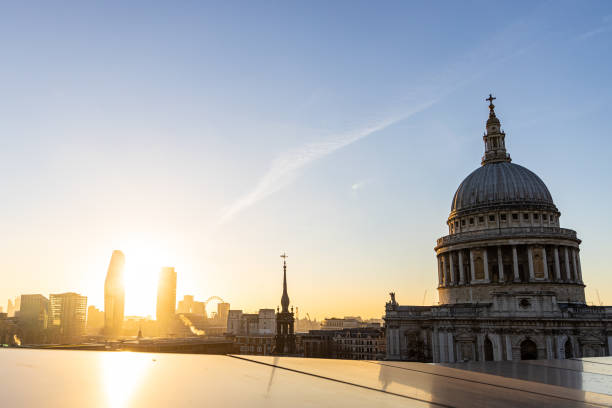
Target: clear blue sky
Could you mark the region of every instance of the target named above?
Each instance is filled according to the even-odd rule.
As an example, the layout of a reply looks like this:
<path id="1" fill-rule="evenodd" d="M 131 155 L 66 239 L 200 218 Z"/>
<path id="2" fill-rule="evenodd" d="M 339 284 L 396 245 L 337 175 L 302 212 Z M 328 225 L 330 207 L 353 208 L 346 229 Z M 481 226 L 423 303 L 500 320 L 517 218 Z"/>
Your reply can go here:
<path id="1" fill-rule="evenodd" d="M 389 290 L 395 290 L 400 303 L 436 302 L 435 238 L 446 234 L 445 222 L 455 188 L 480 162 L 488 92 L 493 92 L 512 160 L 533 170 L 546 182 L 561 213 L 561 226 L 576 229 L 583 240 L 581 255 L 588 300 L 612 303 L 610 270 L 612 110 L 612 2 L 559 2 L 339 2 L 132 2 L 3 2 L 0 6 L 0 259 L 2 263 L 0 302 L 20 294 L 77 291 L 89 296 L 90 304 L 102 306 L 104 277 L 113 248 L 125 251 L 128 270 L 127 314 L 154 313 L 156 278 L 161 265 L 177 266 L 179 297 L 188 292 L 202 298 L 218 294 L 237 308 L 276 307 L 281 296 L 281 251 L 289 253 L 289 293 L 293 303 L 316 317 L 339 315 L 381 316 Z"/>

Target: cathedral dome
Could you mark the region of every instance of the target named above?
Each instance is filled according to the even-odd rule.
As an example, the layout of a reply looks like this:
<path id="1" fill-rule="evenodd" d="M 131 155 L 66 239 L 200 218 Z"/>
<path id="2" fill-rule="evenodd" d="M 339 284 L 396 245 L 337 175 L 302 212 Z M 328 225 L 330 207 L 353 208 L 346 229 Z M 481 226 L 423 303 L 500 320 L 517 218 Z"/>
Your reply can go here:
<path id="1" fill-rule="evenodd" d="M 446 222 L 449 234 L 438 239 L 435 248 L 438 261 L 438 291 L 440 304 L 495 304 L 494 309 L 519 311 L 528 306 L 529 301 L 524 302 L 516 296 L 524 296 L 528 293 L 550 293 L 556 295 L 556 301 L 578 304 L 585 304 L 584 289 L 579 258 L 579 248 L 580 242 L 575 231 L 559 227 L 560 214 L 545 183 L 533 172 L 523 166 L 513 163 L 505 145 L 506 135 L 494 111 L 493 96 L 489 94 L 489 114 L 483 139 L 485 147 L 480 167 L 469 174 L 460 184 L 454 195 L 449 216 Z M 501 299 L 502 294 L 508 298 Z"/>
<path id="2" fill-rule="evenodd" d="M 522 166 L 506 161 L 499 161 L 485 164 L 468 175 L 460 185 L 454 195 L 451 207 L 451 214 L 464 213 L 497 207 L 522 209 L 523 208 L 536 208 L 557 211 L 550 193 L 543 181 L 533 172 Z"/>
<path id="3" fill-rule="evenodd" d="M 495 113 L 493 102 L 495 98 L 490 95 L 488 99 L 489 103 L 489 117 L 486 123 L 486 131 L 483 137 L 485 145 L 485 152 L 482 158 L 482 166 L 467 176 L 459 186 L 453 198 L 451 209 L 450 218 L 468 213 L 501 209 L 532 210 L 545 210 L 558 212 L 548 189 L 544 183 L 537 175 L 526 168 L 516 164 L 511 163 L 510 155 L 506 152 L 505 139 L 505 134 L 501 128 L 501 124 Z"/>

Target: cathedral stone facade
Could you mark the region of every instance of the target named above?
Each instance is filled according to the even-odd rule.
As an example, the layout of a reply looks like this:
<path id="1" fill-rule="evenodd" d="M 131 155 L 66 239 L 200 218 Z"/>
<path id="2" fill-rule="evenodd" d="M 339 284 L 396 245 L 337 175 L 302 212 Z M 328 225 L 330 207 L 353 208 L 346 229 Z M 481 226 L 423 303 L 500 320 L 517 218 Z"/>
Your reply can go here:
<path id="1" fill-rule="evenodd" d="M 544 182 L 531 171 L 512 162 L 505 146 L 505 134 L 495 113 L 494 98 L 489 96 L 489 115 L 484 136 L 485 152 L 480 167 L 465 178 L 454 195 L 447 223 L 449 235 L 439 238 L 434 249 L 437 254 L 439 306 L 399 306 L 393 292 L 386 308 L 387 359 L 440 362 L 536 359 L 557 359 L 612 355 L 612 306 L 586 306 L 580 255 L 580 242 L 575 231 L 560 227 L 560 214 Z"/>

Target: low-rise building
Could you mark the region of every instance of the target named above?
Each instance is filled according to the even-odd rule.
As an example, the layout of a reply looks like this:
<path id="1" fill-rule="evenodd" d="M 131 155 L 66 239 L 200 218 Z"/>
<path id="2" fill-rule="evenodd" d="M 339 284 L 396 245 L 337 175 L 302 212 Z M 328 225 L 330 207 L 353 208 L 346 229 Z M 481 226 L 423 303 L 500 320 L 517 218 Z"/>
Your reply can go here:
<path id="1" fill-rule="evenodd" d="M 245 313 L 241 310 L 228 310 L 226 337 L 233 339 L 235 346 L 235 352 L 242 354 L 268 355 L 272 353 L 276 331 L 276 314 L 274 309 L 261 309 L 256 313 Z"/>
<path id="2" fill-rule="evenodd" d="M 336 345 L 336 358 L 360 360 L 381 360 L 385 358 L 386 350 L 385 333 L 383 328 L 356 328 L 354 329 L 345 329 L 341 331 L 335 332 L 333 339 Z"/>
<path id="3" fill-rule="evenodd" d="M 99 335 L 104 327 L 105 320 L 105 316 L 104 312 L 92 305 L 90 305 L 87 310 L 86 333 L 89 335 Z"/>
<path id="4" fill-rule="evenodd" d="M 21 344 L 21 331 L 16 321 L 16 317 L 9 317 L 7 313 L 0 313 L 0 347 L 5 346 L 13 346 Z"/>
<path id="5" fill-rule="evenodd" d="M 311 330 L 307 333 L 299 333 L 298 336 L 301 340 L 303 347 L 303 356 L 310 358 L 336 358 L 336 345 L 334 339 L 336 331 L 328 330 Z"/>
<path id="6" fill-rule="evenodd" d="M 330 358 L 364 360 L 379 360 L 385 358 L 386 348 L 385 333 L 384 329 L 380 328 L 359 327 L 337 330 L 312 330 L 308 333 L 299 335 L 301 340 L 304 357 L 317 358 Z"/>
<path id="7" fill-rule="evenodd" d="M 241 310 L 229 310 L 227 324 L 227 334 L 238 335 L 255 335 L 276 334 L 276 319 L 274 309 L 260 309 L 258 313 L 245 313 Z"/>
<path id="8" fill-rule="evenodd" d="M 321 326 L 321 330 L 338 330 L 354 328 L 381 328 L 383 320 L 381 319 L 370 319 L 364 320 L 358 316 L 346 316 L 343 318 L 338 318 L 334 317 L 330 318 L 325 318 Z"/>

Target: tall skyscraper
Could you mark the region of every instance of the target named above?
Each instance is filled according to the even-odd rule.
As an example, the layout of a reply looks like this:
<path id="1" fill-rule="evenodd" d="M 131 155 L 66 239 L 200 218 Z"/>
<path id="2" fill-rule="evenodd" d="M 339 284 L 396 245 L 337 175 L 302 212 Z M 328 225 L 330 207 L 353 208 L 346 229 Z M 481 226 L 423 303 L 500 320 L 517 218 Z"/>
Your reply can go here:
<path id="1" fill-rule="evenodd" d="M 286 262 L 287 254 L 280 255 L 283 259 L 283 293 L 281 299 L 281 304 L 282 308 L 276 315 L 276 337 L 274 353 L 277 354 L 291 354 L 295 353 L 295 348 L 294 317 L 293 308 L 289 310 L 290 301 L 287 290 L 287 277 L 286 270 L 287 266 Z"/>
<path id="2" fill-rule="evenodd" d="M 59 294 L 51 294 L 49 302 L 49 326 L 58 329 L 59 341 L 63 343 L 79 343 L 85 330 L 87 307 L 87 297 L 71 292 Z"/>
<path id="3" fill-rule="evenodd" d="M 124 317 L 124 308 L 125 294 L 123 280 L 123 276 L 125 260 L 124 254 L 120 250 L 115 250 L 112 254 L 106 277 L 104 291 L 104 334 L 111 337 L 116 337 L 121 335 Z"/>
<path id="4" fill-rule="evenodd" d="M 176 290 L 177 274 L 173 267 L 164 267 L 161 271 L 158 287 L 156 313 L 156 319 L 160 336 L 165 336 L 169 334 L 170 327 L 175 317 L 176 295 Z"/>

